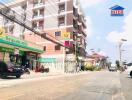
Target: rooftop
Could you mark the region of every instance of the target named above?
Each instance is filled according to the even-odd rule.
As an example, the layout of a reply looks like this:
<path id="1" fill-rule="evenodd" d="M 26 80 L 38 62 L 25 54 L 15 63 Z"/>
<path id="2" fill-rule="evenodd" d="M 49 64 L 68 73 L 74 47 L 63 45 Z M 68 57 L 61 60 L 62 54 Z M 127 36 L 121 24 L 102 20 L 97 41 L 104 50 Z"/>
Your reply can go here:
<path id="1" fill-rule="evenodd" d="M 122 10 L 126 9 L 118 5 L 116 5 L 110 8 L 112 10 Z"/>

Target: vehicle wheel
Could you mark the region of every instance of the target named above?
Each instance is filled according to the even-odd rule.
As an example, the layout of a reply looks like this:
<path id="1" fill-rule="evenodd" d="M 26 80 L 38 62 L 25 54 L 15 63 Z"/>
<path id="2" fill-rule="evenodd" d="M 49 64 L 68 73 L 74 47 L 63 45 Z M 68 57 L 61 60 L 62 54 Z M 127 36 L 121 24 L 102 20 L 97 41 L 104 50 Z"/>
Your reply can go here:
<path id="1" fill-rule="evenodd" d="M 22 76 L 20 75 L 16 75 L 16 78 L 20 78 Z"/>
<path id="2" fill-rule="evenodd" d="M 131 70 L 130 75 L 132 78 L 132 72 Z"/>

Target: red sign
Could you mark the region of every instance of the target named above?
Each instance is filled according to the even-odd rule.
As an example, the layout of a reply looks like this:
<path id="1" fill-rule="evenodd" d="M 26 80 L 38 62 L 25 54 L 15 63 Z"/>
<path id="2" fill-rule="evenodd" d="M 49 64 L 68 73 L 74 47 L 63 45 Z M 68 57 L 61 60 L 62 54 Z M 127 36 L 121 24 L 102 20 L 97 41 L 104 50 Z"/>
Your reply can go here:
<path id="1" fill-rule="evenodd" d="M 112 14 L 123 14 L 123 10 L 112 10 Z"/>
<path id="2" fill-rule="evenodd" d="M 66 46 L 70 46 L 70 41 L 65 41 L 64 44 Z"/>

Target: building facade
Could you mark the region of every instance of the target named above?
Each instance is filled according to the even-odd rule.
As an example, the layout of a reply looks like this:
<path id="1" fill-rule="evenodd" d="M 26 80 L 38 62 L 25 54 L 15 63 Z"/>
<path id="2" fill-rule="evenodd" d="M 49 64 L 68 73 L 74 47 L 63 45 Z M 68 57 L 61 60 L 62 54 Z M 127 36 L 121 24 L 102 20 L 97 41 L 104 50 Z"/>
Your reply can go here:
<path id="1" fill-rule="evenodd" d="M 63 47 L 57 44 L 51 42 L 38 36 L 30 31 L 19 25 L 13 22 L 9 21 L 5 18 L 1 18 L 3 19 L 1 23 L 5 22 L 4 23 L 3 26 L 5 27 L 6 31 L 16 37 L 21 38 L 27 41 L 43 46 L 43 51 L 45 52 L 41 54 L 39 60 L 44 67 L 48 67 L 50 70 L 50 72 L 72 72 L 77 71 L 77 66 L 81 66 L 83 63 L 85 57 L 86 51 L 85 53 L 86 45 L 86 30 L 85 32 L 86 26 L 86 20 L 83 12 L 78 1 L 74 0 L 23 0 L 16 2 L 13 4 L 7 5 L 10 7 L 16 12 L 25 17 L 21 20 L 25 23 L 34 29 L 34 30 L 43 35 L 46 35 L 46 37 L 50 38 L 63 44 L 68 48 Z M 29 20 L 28 24 L 26 20 L 27 19 Z M 5 24 L 9 23 L 9 25 Z"/>

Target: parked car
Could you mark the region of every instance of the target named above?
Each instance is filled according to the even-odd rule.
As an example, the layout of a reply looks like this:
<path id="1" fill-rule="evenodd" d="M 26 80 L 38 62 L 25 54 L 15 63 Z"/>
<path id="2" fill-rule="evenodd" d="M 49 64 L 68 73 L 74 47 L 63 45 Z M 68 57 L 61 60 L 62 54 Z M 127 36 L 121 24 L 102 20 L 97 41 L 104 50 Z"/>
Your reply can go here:
<path id="1" fill-rule="evenodd" d="M 132 77 L 132 66 L 128 66 L 126 70 L 127 74 L 131 77 Z"/>
<path id="2" fill-rule="evenodd" d="M 115 64 L 111 64 L 110 68 L 109 66 L 109 71 L 117 71 L 117 68 Z"/>
<path id="3" fill-rule="evenodd" d="M 0 61 L 0 76 L 1 78 L 5 78 L 9 76 L 16 76 L 16 78 L 20 78 L 23 73 L 23 69 L 21 68 L 19 67 L 21 66 L 17 66 L 10 62 L 4 63 L 6 62 Z"/>

